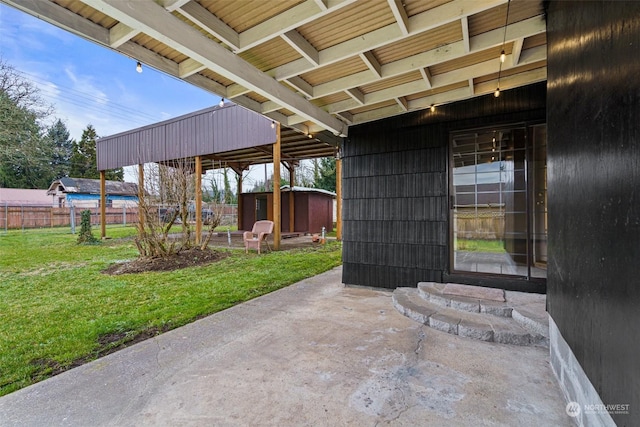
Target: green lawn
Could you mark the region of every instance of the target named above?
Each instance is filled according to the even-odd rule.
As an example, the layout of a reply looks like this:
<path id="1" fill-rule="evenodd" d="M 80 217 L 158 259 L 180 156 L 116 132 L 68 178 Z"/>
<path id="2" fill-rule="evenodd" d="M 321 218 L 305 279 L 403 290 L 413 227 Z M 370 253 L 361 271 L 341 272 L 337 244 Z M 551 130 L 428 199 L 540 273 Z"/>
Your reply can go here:
<path id="1" fill-rule="evenodd" d="M 335 241 L 315 248 L 246 255 L 243 250 L 230 250 L 227 258 L 208 266 L 168 272 L 108 276 L 100 272 L 112 263 L 136 258 L 137 252 L 130 236 L 135 233 L 134 227 L 110 227 L 107 234 L 113 239 L 94 245 L 76 245 L 76 235 L 71 235 L 68 228 L 9 232 L 0 236 L 0 396 L 51 376 L 53 371 L 96 358 L 115 346 L 144 334 L 150 335 L 186 324 L 202 316 L 216 312 L 328 270 L 341 264 L 341 245 Z"/>
<path id="2" fill-rule="evenodd" d="M 457 239 L 457 250 L 464 251 L 486 252 L 489 253 L 502 253 L 506 252 L 504 246 L 504 242 L 500 240 L 483 240 Z"/>

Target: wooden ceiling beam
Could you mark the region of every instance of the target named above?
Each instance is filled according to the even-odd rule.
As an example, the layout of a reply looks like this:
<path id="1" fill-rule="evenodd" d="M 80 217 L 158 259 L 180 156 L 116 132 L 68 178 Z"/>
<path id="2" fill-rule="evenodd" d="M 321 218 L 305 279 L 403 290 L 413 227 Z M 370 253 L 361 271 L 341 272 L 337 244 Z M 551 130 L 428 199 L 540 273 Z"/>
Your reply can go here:
<path id="1" fill-rule="evenodd" d="M 118 23 L 109 30 L 110 47 L 117 48 L 137 35 L 139 31 L 125 25 L 121 23 Z"/>
<path id="2" fill-rule="evenodd" d="M 381 65 L 371 50 L 360 54 L 359 55 L 360 57 L 367 66 L 372 73 L 378 78 L 382 77 Z"/>
<path id="3" fill-rule="evenodd" d="M 206 66 L 195 60 L 189 58 L 178 64 L 179 72 L 179 77 L 182 79 L 206 69 Z"/>
<path id="4" fill-rule="evenodd" d="M 416 110 L 426 109 L 433 105 L 439 105 L 468 99 L 474 96 L 492 94 L 495 89 L 497 83 L 496 79 L 475 85 L 474 91 L 469 87 L 465 87 L 416 99 L 409 102 L 409 110 Z M 521 86 L 532 84 L 546 80 L 547 76 L 547 72 L 546 67 L 536 68 L 536 69 L 514 75 L 501 78 L 501 91 Z M 354 119 L 354 124 L 358 124 L 381 119 L 395 115 L 402 114 L 402 111 L 398 111 L 392 106 L 353 115 Z"/>
<path id="5" fill-rule="evenodd" d="M 365 103 L 365 96 L 363 92 L 359 89 L 357 88 L 352 88 L 354 89 L 350 89 L 346 90 L 346 93 L 352 98 L 360 105 L 364 105 Z"/>
<path id="6" fill-rule="evenodd" d="M 463 41 L 456 42 L 398 60 L 381 66 L 381 72 L 382 78 L 388 78 L 398 76 L 414 70 L 427 67 L 465 56 Z M 369 71 L 363 71 L 317 85 L 313 88 L 314 96 L 318 98 L 347 90 L 351 88 L 365 85 L 379 80 Z M 535 17 L 509 25 L 507 32 L 509 41 L 509 34 L 516 38 L 531 36 L 546 31 L 546 25 L 540 17 Z M 502 44 L 505 29 L 499 29 L 473 37 L 470 42 L 472 47 L 472 53 L 479 52 Z"/>
<path id="7" fill-rule="evenodd" d="M 513 61 L 514 65 L 518 65 L 520 61 L 520 57 L 521 55 L 524 42 L 524 38 L 518 38 L 520 39 L 516 39 L 513 43 L 512 53 Z"/>
<path id="8" fill-rule="evenodd" d="M 165 8 L 167 10 L 171 12 L 176 10 L 184 5 L 190 1 L 191 0 L 158 0 L 158 4 Z"/>
<path id="9" fill-rule="evenodd" d="M 469 17 L 465 16 L 460 19 L 463 38 L 464 49 L 465 53 L 469 53 L 471 49 L 470 48 L 470 38 L 469 33 L 468 18 Z"/>
<path id="10" fill-rule="evenodd" d="M 396 97 L 395 100 L 398 104 L 405 112 L 408 111 L 408 103 L 405 97 Z"/>
<path id="11" fill-rule="evenodd" d="M 82 17 L 50 1 L 34 0 L 3 0 L 3 2 L 24 12 L 37 17 L 51 24 L 80 36 L 84 38 L 106 46 L 110 46 L 109 30 Z"/>
<path id="12" fill-rule="evenodd" d="M 369 93 L 364 96 L 364 104 L 353 99 L 349 99 L 327 105 L 325 107 L 329 113 L 336 114 L 364 106 L 377 104 L 392 99 L 398 101 L 398 98 L 425 91 L 425 87 L 423 79 L 413 81 L 374 92 Z M 467 80 L 471 82 L 470 86 L 473 94 L 473 79 L 485 75 L 497 72 L 496 62 L 495 58 L 481 63 L 475 64 L 438 75 L 432 77 L 433 88 L 443 87 Z M 546 46 L 539 46 L 528 50 L 522 55 L 523 59 L 518 65 L 524 65 L 546 60 Z M 512 61 L 512 55 L 507 55 L 507 59 L 503 65 L 502 70 L 505 71 L 514 68 Z M 402 108 L 408 108 L 402 104 Z"/>
<path id="13" fill-rule="evenodd" d="M 324 8 L 318 4 L 315 0 L 307 0 L 265 21 L 246 30 L 239 34 L 240 40 L 240 47 L 237 52 L 243 52 L 303 25 L 337 10 L 354 2 L 356 0 L 348 0 L 334 1 L 331 7 Z"/>
<path id="14" fill-rule="evenodd" d="M 401 0 L 388 0 L 388 4 L 400 29 L 401 33 L 406 37 L 409 33 L 409 27 L 408 29 L 409 18 L 403 5 Z"/>
<path id="15" fill-rule="evenodd" d="M 315 66 L 319 66 L 319 56 L 318 52 L 297 30 L 292 30 L 282 34 L 282 38 L 292 47 L 299 53 Z"/>
<path id="16" fill-rule="evenodd" d="M 469 16 L 506 3 L 508 0 L 454 0 L 445 4 L 413 16 L 409 18 L 409 35 L 415 35 L 430 30 L 459 19 L 464 16 Z M 320 66 L 326 66 L 394 42 L 405 37 L 397 24 L 390 24 L 383 27 L 319 51 Z M 268 72 L 277 79 L 281 80 L 310 71 L 314 68 L 305 58 L 287 63 Z"/>
<path id="17" fill-rule="evenodd" d="M 424 68 L 420 68 L 420 73 L 425 83 L 426 83 L 427 89 L 433 88 L 432 77 L 430 70 L 426 67 Z"/>
<path id="18" fill-rule="evenodd" d="M 284 107 L 333 132 L 346 135 L 347 131 L 344 123 L 289 90 L 284 90 L 281 84 L 217 43 L 213 43 L 196 29 L 171 14 L 152 0 L 138 0 L 134 2 L 123 2 L 119 0 L 81 0 L 85 3 L 126 25 L 138 30 L 198 61 L 213 71 L 240 84 L 265 97 L 271 99 Z"/>
<path id="19" fill-rule="evenodd" d="M 240 48 L 240 37 L 238 33 L 206 9 L 193 0 L 188 2 L 180 7 L 180 13 L 212 35 L 226 44 L 235 52 Z"/>

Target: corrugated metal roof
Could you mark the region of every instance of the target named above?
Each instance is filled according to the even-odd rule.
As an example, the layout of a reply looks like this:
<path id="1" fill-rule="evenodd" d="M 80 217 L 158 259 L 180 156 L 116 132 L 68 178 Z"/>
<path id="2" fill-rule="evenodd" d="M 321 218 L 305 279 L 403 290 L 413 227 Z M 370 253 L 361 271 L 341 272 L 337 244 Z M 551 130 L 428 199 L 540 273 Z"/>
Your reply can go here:
<path id="1" fill-rule="evenodd" d="M 202 164 L 205 170 L 216 167 L 215 162 L 237 163 L 240 167 L 251 164 L 268 162 L 272 161 L 271 146 L 276 140 L 276 130 L 272 125 L 272 120 L 239 106 L 228 103 L 223 107 L 215 106 L 161 122 L 113 135 L 100 138 L 96 146 L 98 170 L 107 170 L 125 166 L 155 162 L 161 163 L 179 159 L 201 156 L 206 161 Z M 281 145 L 282 159 L 286 161 L 297 161 L 307 158 L 331 156 L 335 153 L 335 145 L 326 134 L 317 134 L 310 138 L 296 130 L 281 126 Z"/>

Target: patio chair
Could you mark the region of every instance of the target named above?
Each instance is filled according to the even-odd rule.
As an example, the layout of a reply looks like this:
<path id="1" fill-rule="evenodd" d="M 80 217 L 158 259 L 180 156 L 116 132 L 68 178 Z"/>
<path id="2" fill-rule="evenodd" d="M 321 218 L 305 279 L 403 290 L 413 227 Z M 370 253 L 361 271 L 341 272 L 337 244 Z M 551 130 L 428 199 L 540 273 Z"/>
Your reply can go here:
<path id="1" fill-rule="evenodd" d="M 243 237 L 245 248 L 245 253 L 248 253 L 249 248 L 256 248 L 259 255 L 261 248 L 261 243 L 264 241 L 267 245 L 268 249 L 271 250 L 271 249 L 268 243 L 267 238 L 273 231 L 274 223 L 268 220 L 261 220 L 254 223 L 252 232 L 246 231 L 243 233 Z"/>

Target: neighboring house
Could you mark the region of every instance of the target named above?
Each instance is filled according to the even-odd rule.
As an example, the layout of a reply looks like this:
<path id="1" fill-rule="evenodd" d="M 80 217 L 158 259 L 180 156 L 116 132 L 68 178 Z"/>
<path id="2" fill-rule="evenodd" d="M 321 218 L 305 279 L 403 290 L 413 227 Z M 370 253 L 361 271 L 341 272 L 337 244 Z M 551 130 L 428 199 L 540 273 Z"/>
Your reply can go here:
<path id="1" fill-rule="evenodd" d="M 98 207 L 100 204 L 100 180 L 96 179 L 76 178 L 71 178 L 65 177 L 52 182 L 46 194 L 54 197 L 54 206 L 63 207 L 75 206 L 76 207 Z M 105 185 L 106 191 L 106 207 L 124 207 L 137 206 L 138 200 L 138 188 L 137 184 L 117 181 L 106 181 Z"/>
<path id="2" fill-rule="evenodd" d="M 52 206 L 52 198 L 47 194 L 47 190 L 39 189 L 24 189 L 4 188 L 0 188 L 0 205 L 10 205 L 14 206 L 18 205 L 45 206 Z"/>

